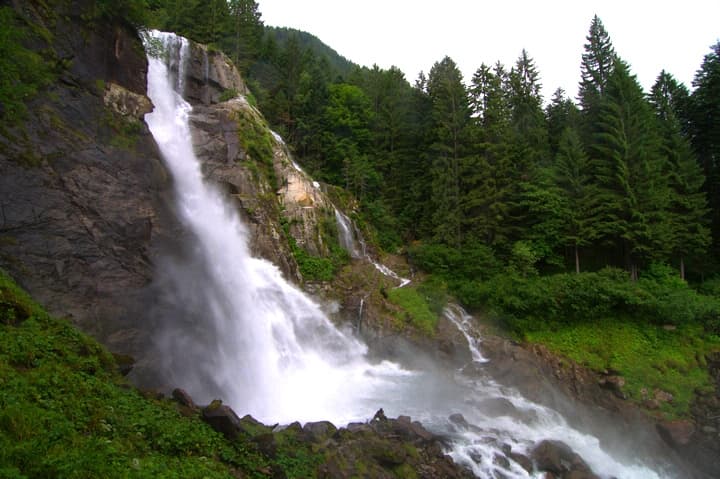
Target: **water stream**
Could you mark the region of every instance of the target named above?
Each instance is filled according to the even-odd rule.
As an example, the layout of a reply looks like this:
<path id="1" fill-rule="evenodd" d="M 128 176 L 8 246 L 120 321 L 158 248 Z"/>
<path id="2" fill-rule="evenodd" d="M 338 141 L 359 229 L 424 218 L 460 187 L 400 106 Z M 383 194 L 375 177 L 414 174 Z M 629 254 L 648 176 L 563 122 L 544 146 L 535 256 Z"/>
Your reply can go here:
<path id="1" fill-rule="evenodd" d="M 482 375 L 466 376 L 461 372 L 432 367 L 422 370 L 410 370 L 392 361 L 369 361 L 366 346 L 351 333 L 337 328 L 314 301 L 284 279 L 279 270 L 269 262 L 249 255 L 247 228 L 217 190 L 204 181 L 201 167 L 193 151 L 188 120 L 192 107 L 182 98 L 183 66 L 187 56 L 187 41 L 172 34 L 152 32 L 151 37 L 164 45 L 164 55 L 149 58 L 148 93 L 156 109 L 145 117 L 174 181 L 177 215 L 187 233 L 184 237 L 192 256 L 168 261 L 157 274 L 165 279 L 165 298 L 191 321 L 168 321 L 159 339 L 167 364 L 171 365 L 173 385 L 185 388 L 200 403 L 207 403 L 218 394 L 241 415 L 250 414 L 267 424 L 329 420 L 339 425 L 370 419 L 381 406 L 389 416 L 408 415 L 423 422 L 430 429 L 449 436 L 453 444 L 449 452 L 455 460 L 468 466 L 479 477 L 532 477 L 509 457 L 507 462 L 493 460 L 498 456 L 506 456 L 503 445 L 510 445 L 515 452 L 527 452 L 538 441 L 551 438 L 565 441 L 604 477 L 635 478 L 665 477 L 635 459 L 622 461 L 604 451 L 596 437 L 570 427 L 559 413 L 529 401 Z M 470 329 L 472 318 L 457 306 L 450 306 L 445 314 L 467 338 L 473 361 L 484 362 L 479 346 Z M 448 416 L 460 412 L 472 427 L 461 427 Z"/>

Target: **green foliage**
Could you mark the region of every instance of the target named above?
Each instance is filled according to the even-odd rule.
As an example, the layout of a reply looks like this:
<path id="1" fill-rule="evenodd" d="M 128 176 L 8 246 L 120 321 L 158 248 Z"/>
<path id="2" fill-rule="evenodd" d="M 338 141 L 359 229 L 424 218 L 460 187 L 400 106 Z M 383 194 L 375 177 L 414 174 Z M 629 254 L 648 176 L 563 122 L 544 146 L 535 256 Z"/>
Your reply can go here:
<path id="1" fill-rule="evenodd" d="M 672 269 L 663 265 L 654 265 L 637 281 L 632 281 L 627 273 L 616 269 L 606 269 L 599 272 L 574 274 L 558 274 L 550 276 L 525 278 L 513 272 L 499 275 L 488 281 L 474 284 L 474 291 L 468 292 L 471 307 L 488 309 L 510 330 L 521 336 L 529 332 L 554 329 L 576 323 L 589 323 L 608 317 L 629 316 L 641 322 L 654 325 L 703 325 L 710 334 L 717 334 L 714 324 L 720 312 L 720 301 L 697 293 L 677 277 Z"/>
<path id="2" fill-rule="evenodd" d="M 237 113 L 238 134 L 241 147 L 250 157 L 253 161 L 272 167 L 273 159 L 274 155 L 273 150 L 273 141 L 267 124 L 257 115 L 245 109 L 239 109 Z"/>
<path id="3" fill-rule="evenodd" d="M 238 96 L 238 92 L 234 89 L 227 89 L 222 92 L 222 93 L 219 98 L 219 102 L 224 102 L 232 99 L 237 97 Z"/>
<path id="4" fill-rule="evenodd" d="M 255 445 L 255 438 L 270 431 L 249 423 L 237 440 L 229 441 L 200 420 L 198 415 L 182 416 L 172 402 L 147 399 L 120 378 L 113 358 L 102 346 L 67 323 L 50 317 L 0 270 L 0 476 L 16 478 L 109 478 L 132 477 L 153 479 L 196 478 L 228 479 L 239 476 L 258 479 L 266 476 L 270 468 L 288 478 L 313 478 L 323 458 L 306 442 L 301 441 L 291 428 L 273 435 L 276 450 L 271 457 L 264 456 Z"/>
<path id="5" fill-rule="evenodd" d="M 41 55 L 25 46 L 25 42 L 31 41 L 35 35 L 33 29 L 21 19 L 11 7 L 1 5 L 0 10 L 0 119 L 4 123 L 10 124 L 15 123 L 23 119 L 27 112 L 27 102 L 36 96 L 41 89 L 51 83 L 55 76 L 49 63 L 45 61 Z"/>
<path id="6" fill-rule="evenodd" d="M 432 311 L 426 299 L 417 287 L 406 286 L 402 288 L 394 288 L 387 291 L 387 296 L 390 301 L 399 306 L 404 310 L 404 314 L 400 319 L 409 323 L 419 331 L 426 335 L 430 336 L 434 335 L 438 320 L 438 315 Z"/>
<path id="7" fill-rule="evenodd" d="M 330 253 L 328 257 L 321 257 L 312 255 L 299 246 L 297 242 L 290 232 L 290 225 L 285 218 L 281 218 L 281 225 L 289 244 L 293 256 L 304 279 L 312 281 L 332 281 L 341 267 L 349 261 L 349 255 L 347 251 L 342 248 L 338 241 L 336 226 L 334 219 L 328 216 L 320 223 L 321 233 L 323 240 L 328 247 Z"/>
<path id="8" fill-rule="evenodd" d="M 720 338 L 716 336 L 707 337 L 702 327 L 690 324 L 671 330 L 639 321 L 628 315 L 612 318 L 599 318 L 592 323 L 573 323 L 553 330 L 535 331 L 528 334 L 528 340 L 545 344 L 551 349 L 596 370 L 613 369 L 627 380 L 623 391 L 633 400 L 640 402 L 648 397 L 652 398 L 657 389 L 673 394 L 673 401 L 662 404 L 662 411 L 667 417 L 687 416 L 690 411 L 690 405 L 696 391 L 714 387 L 705 366 L 703 356 L 711 351 L 720 349 Z"/>

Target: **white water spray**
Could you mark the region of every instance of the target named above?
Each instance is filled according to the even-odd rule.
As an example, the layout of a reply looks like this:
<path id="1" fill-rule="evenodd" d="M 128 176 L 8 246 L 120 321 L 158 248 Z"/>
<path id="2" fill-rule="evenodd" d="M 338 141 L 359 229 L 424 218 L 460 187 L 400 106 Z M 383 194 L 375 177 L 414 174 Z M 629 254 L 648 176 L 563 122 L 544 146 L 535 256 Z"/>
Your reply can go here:
<path id="1" fill-rule="evenodd" d="M 145 117 L 175 182 L 177 211 L 192 246 L 191 267 L 180 265 L 168 266 L 167 294 L 192 320 L 189 326 L 170 323 L 164 332 L 164 352 L 172 365 L 178 385 L 185 388 L 200 402 L 209 402 L 215 394 L 204 387 L 211 382 L 223 394 L 222 398 L 242 415 L 248 413 L 267 423 L 329 419 L 339 425 L 370 418 L 380 406 L 390 415 L 409 414 L 436 432 L 449 435 L 453 443 L 451 453 L 455 460 L 470 467 L 478 477 L 532 477 L 511 459 L 506 466 L 493 458 L 504 455 L 502 444 L 510 444 L 515 452 L 526 452 L 539 440 L 552 438 L 565 441 L 603 476 L 655 478 L 660 476 L 642 465 L 623 465 L 603 451 L 596 438 L 569 427 L 559 413 L 530 402 L 488 379 L 435 371 L 409 371 L 392 362 L 372 363 L 366 359 L 366 346 L 334 326 L 313 301 L 283 279 L 278 269 L 267 261 L 250 257 L 247 245 L 247 231 L 234 210 L 213 187 L 204 181 L 200 165 L 194 154 L 188 122 L 191 107 L 182 97 L 187 41 L 170 34 L 153 32 L 151 37 L 164 44 L 165 59 L 149 57 L 148 93 L 156 109 Z M 447 419 L 450 413 L 462 413 L 472 427 L 460 428 Z M 469 348 L 478 347 L 467 332 Z M 463 311 L 459 318 L 469 321 Z"/>

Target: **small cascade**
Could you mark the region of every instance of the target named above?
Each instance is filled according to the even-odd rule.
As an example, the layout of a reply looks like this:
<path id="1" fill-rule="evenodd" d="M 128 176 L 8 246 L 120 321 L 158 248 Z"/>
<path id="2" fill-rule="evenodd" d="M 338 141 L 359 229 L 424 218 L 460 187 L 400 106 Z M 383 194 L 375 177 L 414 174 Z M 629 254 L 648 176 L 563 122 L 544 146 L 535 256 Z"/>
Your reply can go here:
<path id="1" fill-rule="evenodd" d="M 479 346 L 479 341 L 470 333 L 471 323 L 473 317 L 468 313 L 459 305 L 455 303 L 450 303 L 443 309 L 443 315 L 455 325 L 464 336 L 467 342 L 468 346 L 473 362 L 482 363 L 489 361 L 481 354 Z"/>
<path id="2" fill-rule="evenodd" d="M 364 257 L 363 251 L 360 251 L 357 246 L 358 242 L 356 241 L 354 228 L 349 218 L 342 213 L 335 207 L 335 216 L 338 229 L 338 238 L 341 245 L 348 252 L 352 258 L 357 259 Z"/>
<path id="3" fill-rule="evenodd" d="M 386 276 L 394 279 L 399 282 L 398 288 L 402 288 L 411 282 L 410 279 L 401 277 L 391 269 L 385 265 L 377 262 L 366 252 L 366 244 L 362 235 L 351 220 L 342 212 L 335 208 L 335 212 L 336 222 L 338 226 L 338 238 L 342 247 L 347 250 L 353 259 L 366 259 L 379 271 Z"/>
<path id="4" fill-rule="evenodd" d="M 363 310 L 364 302 L 365 298 L 360 298 L 359 307 L 358 317 L 357 326 L 357 333 L 360 334 L 361 332 L 362 319 L 363 315 Z"/>

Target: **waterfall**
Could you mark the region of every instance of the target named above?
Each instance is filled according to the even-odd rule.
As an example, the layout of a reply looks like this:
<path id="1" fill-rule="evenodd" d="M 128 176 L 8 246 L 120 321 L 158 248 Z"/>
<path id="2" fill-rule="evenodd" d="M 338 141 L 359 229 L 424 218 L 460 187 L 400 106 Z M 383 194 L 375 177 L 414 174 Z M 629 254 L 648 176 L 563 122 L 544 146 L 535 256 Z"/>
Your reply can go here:
<path id="1" fill-rule="evenodd" d="M 355 259 L 366 259 L 379 271 L 384 275 L 393 278 L 399 282 L 398 288 L 403 287 L 410 283 L 410 279 L 401 277 L 394 271 L 385 265 L 376 261 L 367 253 L 365 241 L 360 233 L 353 223 L 346 215 L 335 208 L 336 223 L 338 226 L 338 238 L 341 245 L 345 250 L 349 252 L 351 257 Z"/>
<path id="2" fill-rule="evenodd" d="M 340 330 L 325 316 L 318 305 L 284 279 L 278 269 L 269 262 L 251 256 L 248 249 L 248 231 L 233 208 L 216 189 L 204 181 L 200 165 L 193 151 L 188 120 L 192 108 L 183 98 L 183 70 L 188 50 L 186 40 L 171 34 L 152 32 L 153 41 L 163 43 L 165 55 L 149 56 L 148 93 L 156 109 L 145 117 L 174 181 L 176 212 L 185 232 L 182 236 L 190 256 L 169 257 L 158 267 L 164 292 L 156 301 L 172 305 L 177 313 L 166 319 L 158 341 L 174 385 L 184 387 L 199 403 L 208 402 L 218 394 L 241 415 L 250 414 L 268 424 L 329 419 L 339 425 L 358 420 L 368 420 L 380 406 L 390 415 L 408 414 L 451 441 L 449 452 L 455 460 L 468 466 L 479 477 L 532 477 L 503 451 L 507 444 L 516 452 L 525 453 L 538 441 L 551 438 L 565 441 L 604 477 L 653 478 L 661 476 L 630 457 L 626 465 L 604 451 L 596 437 L 571 428 L 559 413 L 534 403 L 484 377 L 468 377 L 441 369 L 409 370 L 391 361 L 370 362 L 365 345 L 348 333 Z M 451 413 L 461 413 L 472 426 L 462 428 L 448 419 Z M 489 400 L 508 405 L 501 413 L 487 404 Z M 466 326 L 469 347 L 478 348 Z M 468 314 L 455 311 L 461 321 L 470 321 Z M 508 461 L 494 461 L 499 455 Z"/>

